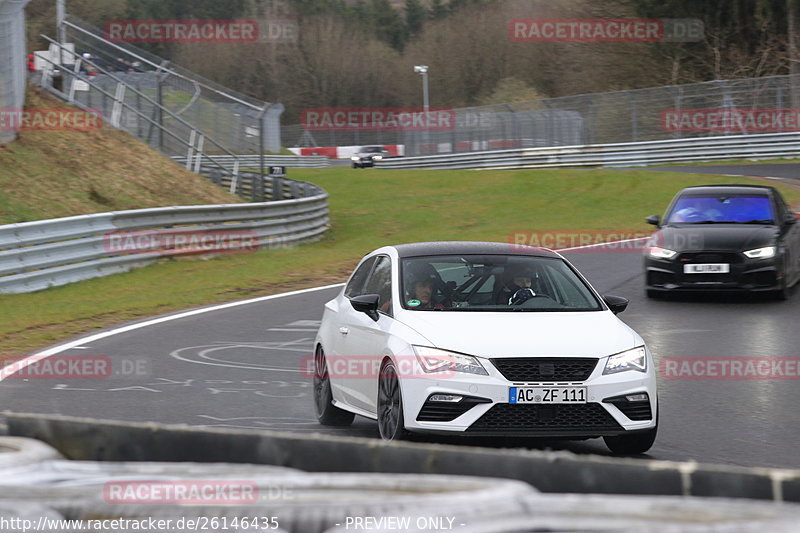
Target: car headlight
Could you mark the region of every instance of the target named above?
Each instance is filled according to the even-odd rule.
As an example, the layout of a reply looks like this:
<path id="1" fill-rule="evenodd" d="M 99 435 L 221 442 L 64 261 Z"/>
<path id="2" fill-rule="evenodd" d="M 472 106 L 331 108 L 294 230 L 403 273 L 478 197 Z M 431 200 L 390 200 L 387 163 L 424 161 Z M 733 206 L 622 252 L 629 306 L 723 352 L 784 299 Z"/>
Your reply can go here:
<path id="1" fill-rule="evenodd" d="M 381 155 L 375 155 L 374 157 L 373 155 L 373 160 L 382 160 L 383 158 L 383 156 Z"/>
<path id="2" fill-rule="evenodd" d="M 754 259 L 765 259 L 774 257 L 776 253 L 776 246 L 769 246 L 750 250 L 742 252 L 749 258 Z"/>
<path id="3" fill-rule="evenodd" d="M 477 358 L 467 355 L 429 347 L 419 346 L 413 346 L 417 358 L 424 372 L 428 373 L 443 372 L 457 372 L 482 375 L 489 375 Z"/>
<path id="4" fill-rule="evenodd" d="M 603 375 L 612 374 L 627 371 L 633 371 L 646 372 L 647 368 L 646 352 L 644 346 L 640 346 L 608 357 L 605 367 L 603 371 Z"/>
<path id="5" fill-rule="evenodd" d="M 361 158 L 360 157 L 356 155 L 352 155 L 350 159 L 353 161 L 357 161 Z"/>
<path id="6" fill-rule="evenodd" d="M 650 247 L 648 252 L 650 256 L 661 259 L 671 259 L 678 253 L 675 251 L 655 246 Z"/>

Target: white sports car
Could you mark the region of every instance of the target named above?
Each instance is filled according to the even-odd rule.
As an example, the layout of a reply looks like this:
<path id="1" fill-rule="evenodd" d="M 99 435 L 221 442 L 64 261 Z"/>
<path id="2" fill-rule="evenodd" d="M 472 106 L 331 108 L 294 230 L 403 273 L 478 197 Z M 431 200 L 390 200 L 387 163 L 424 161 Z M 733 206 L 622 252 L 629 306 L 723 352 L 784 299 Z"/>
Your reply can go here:
<path id="1" fill-rule="evenodd" d="M 327 303 L 316 340 L 313 373 L 317 420 L 326 425 L 349 425 L 356 414 L 377 420 L 382 439 L 398 439 L 408 432 L 448 434 L 580 438 L 602 437 L 614 453 L 633 454 L 646 452 L 656 439 L 658 411 L 653 357 L 640 336 L 615 316 L 629 304 L 625 298 L 599 295 L 566 259 L 551 250 L 498 243 L 474 242 L 430 242 L 381 247 L 363 258 L 338 297 Z"/>

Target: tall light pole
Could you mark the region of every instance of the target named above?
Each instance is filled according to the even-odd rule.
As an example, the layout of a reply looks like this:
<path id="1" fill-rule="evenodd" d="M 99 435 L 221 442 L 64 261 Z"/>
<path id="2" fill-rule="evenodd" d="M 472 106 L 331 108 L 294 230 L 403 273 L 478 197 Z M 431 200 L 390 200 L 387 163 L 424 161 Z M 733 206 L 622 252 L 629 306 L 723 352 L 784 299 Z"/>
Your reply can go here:
<path id="1" fill-rule="evenodd" d="M 66 42 L 66 29 L 64 25 L 64 20 L 66 16 L 66 0 L 56 0 L 56 17 L 58 37 L 59 42 L 63 46 Z"/>
<path id="2" fill-rule="evenodd" d="M 414 68 L 414 72 L 421 74 L 423 82 L 423 106 L 425 122 L 427 125 L 429 114 L 429 106 L 428 83 L 428 65 L 416 65 Z M 426 128 L 423 134 L 423 142 L 426 147 L 429 143 L 429 132 Z"/>
<path id="3" fill-rule="evenodd" d="M 418 65 L 414 67 L 414 72 L 421 74 L 423 82 L 423 109 L 427 116 L 429 109 L 428 79 L 428 65 Z"/>

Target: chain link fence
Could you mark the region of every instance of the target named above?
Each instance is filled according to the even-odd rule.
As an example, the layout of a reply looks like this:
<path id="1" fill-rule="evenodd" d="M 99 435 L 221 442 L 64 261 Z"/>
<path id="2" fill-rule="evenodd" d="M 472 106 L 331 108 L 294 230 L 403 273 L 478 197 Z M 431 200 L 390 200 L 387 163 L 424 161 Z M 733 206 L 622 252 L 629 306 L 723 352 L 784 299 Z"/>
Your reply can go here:
<path id="1" fill-rule="evenodd" d="M 22 108 L 25 100 L 26 70 L 25 62 L 26 50 L 24 7 L 30 0 L 0 0 L 0 50 L 4 56 L 0 64 L 0 111 L 10 109 L 14 110 Z M 0 128 L 0 145 L 13 141 L 16 137 L 16 130 L 3 124 Z"/>
<path id="2" fill-rule="evenodd" d="M 800 131 L 800 75 L 712 81 L 701 83 L 543 99 L 532 101 L 454 109 L 455 126 L 449 131 L 305 131 L 301 125 L 285 126 L 282 135 L 285 141 L 301 147 L 385 144 L 404 144 L 406 156 L 485 150 L 634 142 L 711 136 Z"/>
<path id="3" fill-rule="evenodd" d="M 191 125 L 193 130 L 202 131 L 205 139 L 213 139 L 228 152 L 246 154 L 264 151 L 278 152 L 281 147 L 280 116 L 283 111 L 283 105 L 267 103 L 234 91 L 130 44 L 111 42 L 103 38 L 103 31 L 70 14 L 65 21 L 66 41 L 73 44 L 77 56 L 87 59 L 82 71 L 92 76 L 92 84 L 79 83 L 70 89 L 73 100 L 88 107 L 100 109 L 105 117 L 114 113 L 114 99 L 106 97 L 105 93 L 111 93 L 123 100 L 138 112 L 118 111 L 121 127 L 169 156 L 187 155 L 185 144 L 162 134 L 152 121 L 178 131 L 182 139 L 189 139 L 191 131 L 174 119 L 179 118 Z M 210 154 L 222 152 L 208 145 L 204 150 Z M 128 91 L 119 87 L 119 80 L 136 91 Z M 169 110 L 167 117 L 160 108 Z"/>

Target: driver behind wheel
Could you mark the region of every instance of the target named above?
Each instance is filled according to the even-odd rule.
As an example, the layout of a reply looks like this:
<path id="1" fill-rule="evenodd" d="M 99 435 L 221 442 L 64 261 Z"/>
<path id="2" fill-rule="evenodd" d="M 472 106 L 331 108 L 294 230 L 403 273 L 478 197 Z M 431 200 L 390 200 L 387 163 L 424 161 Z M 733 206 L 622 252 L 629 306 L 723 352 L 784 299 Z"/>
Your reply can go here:
<path id="1" fill-rule="evenodd" d="M 508 271 L 508 280 L 503 288 L 498 294 L 495 302 L 500 305 L 519 305 L 531 298 L 537 296 L 532 288 L 533 274 L 529 269 L 522 267 L 514 267 Z"/>

